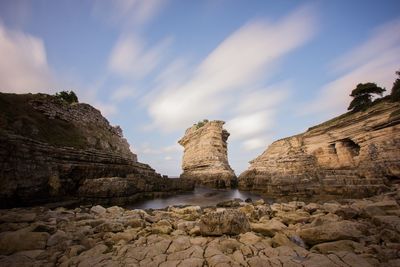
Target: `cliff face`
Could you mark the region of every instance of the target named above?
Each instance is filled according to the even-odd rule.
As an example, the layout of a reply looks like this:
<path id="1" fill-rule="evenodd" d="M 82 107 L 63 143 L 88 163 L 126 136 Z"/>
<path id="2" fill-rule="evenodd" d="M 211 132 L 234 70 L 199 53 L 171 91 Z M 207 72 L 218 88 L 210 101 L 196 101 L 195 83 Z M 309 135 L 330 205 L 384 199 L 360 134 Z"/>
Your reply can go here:
<path id="1" fill-rule="evenodd" d="M 366 112 L 349 113 L 309 129 L 305 133 L 279 140 L 273 143 L 259 156 L 250 162 L 250 167 L 239 176 L 239 188 L 250 190 L 259 190 L 272 195 L 282 196 L 326 194 L 341 195 L 361 197 L 374 194 L 386 188 L 386 184 L 391 180 L 400 179 L 400 103 L 392 103 L 385 100 L 371 107 Z"/>
<path id="2" fill-rule="evenodd" d="M 223 127 L 224 121 L 211 121 L 199 128 L 195 125 L 187 129 L 183 138 L 178 143 L 184 147 L 184 152 L 182 165 L 183 173 L 181 174 L 181 178 L 192 180 L 197 184 L 220 188 L 230 187 L 236 185 L 236 177 L 228 162 L 227 155 L 227 141 L 229 134 Z"/>
<path id="3" fill-rule="evenodd" d="M 175 184 L 157 174 L 150 166 L 137 162 L 137 156 L 130 151 L 128 142 L 122 136 L 122 130 L 118 127 L 112 127 L 99 111 L 87 104 L 69 104 L 53 96 L 41 94 L 33 94 L 20 95 L 0 93 L 0 207 L 13 206 L 61 200 L 76 197 L 83 199 L 100 199 L 105 197 L 101 194 L 96 195 L 96 189 L 101 192 L 102 188 L 80 189 L 88 184 L 89 178 L 93 183 L 97 178 L 112 177 L 117 176 L 123 178 L 130 176 L 129 188 L 136 187 L 135 193 L 146 192 L 175 190 Z M 116 189 L 111 180 L 100 185 L 110 191 L 107 197 L 111 199 L 107 202 L 112 203 L 112 198 L 117 198 L 119 203 L 123 202 L 121 198 L 127 199 L 132 190 Z M 154 180 L 161 186 L 141 188 L 140 184 L 144 180 Z M 182 189 L 189 189 L 190 185 L 182 183 Z"/>

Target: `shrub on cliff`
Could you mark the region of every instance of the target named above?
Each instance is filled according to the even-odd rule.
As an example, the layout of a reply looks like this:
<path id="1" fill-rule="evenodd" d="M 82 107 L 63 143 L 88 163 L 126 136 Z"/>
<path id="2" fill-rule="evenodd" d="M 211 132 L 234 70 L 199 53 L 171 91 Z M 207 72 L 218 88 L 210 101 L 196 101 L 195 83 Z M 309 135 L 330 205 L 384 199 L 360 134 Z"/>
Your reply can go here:
<path id="1" fill-rule="evenodd" d="M 60 99 L 65 101 L 70 104 L 74 103 L 78 103 L 78 98 L 75 93 L 71 90 L 72 91 L 62 91 L 58 93 L 55 94 L 56 97 Z"/>
<path id="2" fill-rule="evenodd" d="M 398 77 L 393 84 L 392 90 L 391 91 L 391 95 L 390 95 L 392 100 L 396 101 L 400 101 L 400 70 L 398 71 L 396 71 L 396 73 L 398 76 Z"/>
<path id="3" fill-rule="evenodd" d="M 196 129 L 198 129 L 202 127 L 207 123 L 210 121 L 206 119 L 202 120 L 204 121 L 200 121 L 196 124 L 194 125 L 196 125 Z"/>
<path id="4" fill-rule="evenodd" d="M 349 95 L 353 97 L 353 99 L 348 108 L 348 110 L 355 111 L 359 111 L 364 110 L 369 107 L 372 103 L 372 99 L 373 95 L 378 95 L 382 96 L 382 93 L 386 91 L 385 89 L 380 87 L 375 84 L 377 83 L 359 83 L 355 89 L 354 88 L 351 94 Z"/>

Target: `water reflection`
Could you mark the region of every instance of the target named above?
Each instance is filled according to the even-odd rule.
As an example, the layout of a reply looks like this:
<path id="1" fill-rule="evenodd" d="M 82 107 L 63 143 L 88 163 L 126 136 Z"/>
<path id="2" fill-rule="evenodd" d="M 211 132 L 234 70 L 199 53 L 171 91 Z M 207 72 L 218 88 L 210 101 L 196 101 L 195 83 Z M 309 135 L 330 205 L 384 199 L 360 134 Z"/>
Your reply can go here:
<path id="1" fill-rule="evenodd" d="M 179 194 L 172 196 L 164 198 L 151 199 L 147 200 L 140 201 L 129 206 L 126 208 L 137 209 L 161 209 L 169 206 L 178 205 L 198 205 L 203 207 L 206 206 L 212 206 L 222 201 L 229 200 L 237 198 L 244 200 L 248 198 L 255 200 L 262 198 L 259 194 L 249 192 L 245 191 L 240 191 L 237 189 L 220 190 L 201 187 L 197 187 L 194 191 L 186 193 Z"/>

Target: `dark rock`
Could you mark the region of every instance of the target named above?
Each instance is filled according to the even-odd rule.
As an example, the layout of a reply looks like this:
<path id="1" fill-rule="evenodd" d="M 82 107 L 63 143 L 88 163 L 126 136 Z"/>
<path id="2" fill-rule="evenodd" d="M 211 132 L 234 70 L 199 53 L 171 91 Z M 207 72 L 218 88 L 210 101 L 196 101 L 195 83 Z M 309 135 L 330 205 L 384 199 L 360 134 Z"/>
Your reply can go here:
<path id="1" fill-rule="evenodd" d="M 224 207 L 228 208 L 239 207 L 241 202 L 244 202 L 240 199 L 237 199 L 236 197 L 236 199 L 224 201 L 217 203 L 217 207 Z"/>

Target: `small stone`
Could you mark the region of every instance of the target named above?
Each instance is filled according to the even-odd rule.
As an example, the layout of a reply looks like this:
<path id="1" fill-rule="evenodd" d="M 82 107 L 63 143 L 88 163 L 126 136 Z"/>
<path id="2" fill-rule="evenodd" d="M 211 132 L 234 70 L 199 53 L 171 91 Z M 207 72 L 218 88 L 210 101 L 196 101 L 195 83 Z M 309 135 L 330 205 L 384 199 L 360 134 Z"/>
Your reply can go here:
<path id="1" fill-rule="evenodd" d="M 93 213 L 99 215 L 106 213 L 107 210 L 103 207 L 99 205 L 95 205 L 97 206 L 94 206 L 89 210 Z"/>
<path id="2" fill-rule="evenodd" d="M 57 232 L 50 236 L 48 240 L 47 241 L 47 246 L 53 246 L 58 244 L 68 239 L 68 238 L 67 234 L 63 231 L 61 230 L 57 230 Z"/>

